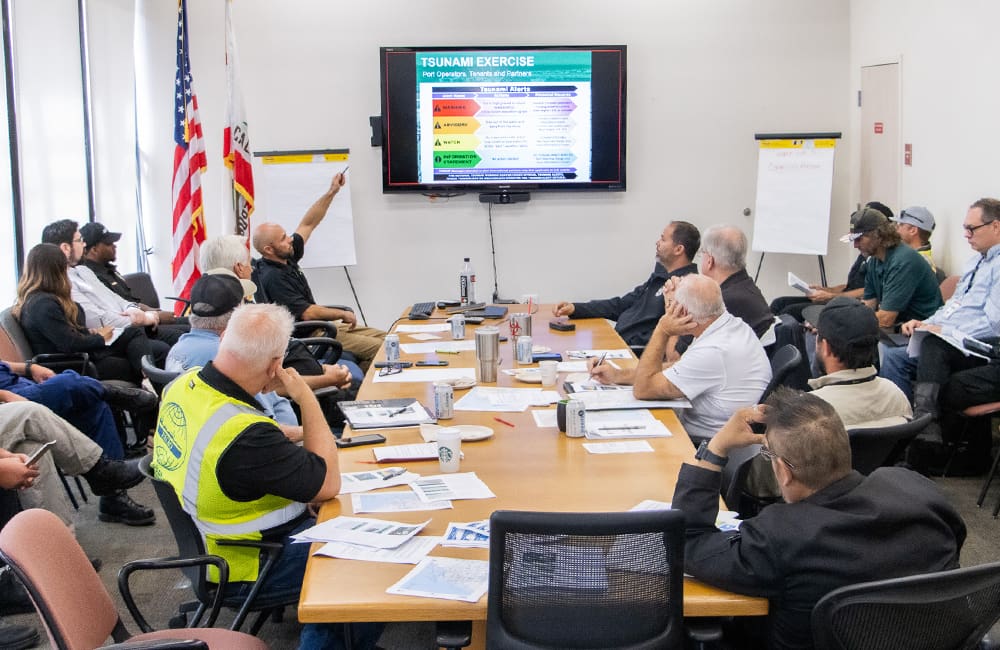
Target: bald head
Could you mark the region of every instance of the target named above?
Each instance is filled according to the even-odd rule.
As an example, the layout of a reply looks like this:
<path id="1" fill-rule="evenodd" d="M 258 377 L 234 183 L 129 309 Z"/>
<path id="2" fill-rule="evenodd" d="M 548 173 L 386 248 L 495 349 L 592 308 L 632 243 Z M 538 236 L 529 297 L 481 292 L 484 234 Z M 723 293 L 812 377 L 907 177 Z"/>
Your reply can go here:
<path id="1" fill-rule="evenodd" d="M 262 223 L 255 228 L 252 241 L 254 247 L 264 259 L 282 263 L 294 259 L 294 251 L 291 237 L 281 225 L 273 223 Z"/>
<path id="2" fill-rule="evenodd" d="M 719 284 L 711 278 L 703 275 L 691 274 L 682 277 L 675 294 L 675 299 L 700 326 L 713 321 L 725 311 L 724 305 Z"/>

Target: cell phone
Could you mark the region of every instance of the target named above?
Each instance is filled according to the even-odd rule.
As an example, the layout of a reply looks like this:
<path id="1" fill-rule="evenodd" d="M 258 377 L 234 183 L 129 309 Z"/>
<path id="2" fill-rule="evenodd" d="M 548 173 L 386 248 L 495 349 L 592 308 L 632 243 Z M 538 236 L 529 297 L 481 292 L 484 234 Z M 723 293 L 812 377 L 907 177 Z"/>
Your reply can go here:
<path id="1" fill-rule="evenodd" d="M 383 443 L 387 440 L 382 434 L 365 434 L 336 440 L 336 444 L 338 448 L 347 448 L 366 445 Z"/>
<path id="2" fill-rule="evenodd" d="M 567 321 L 551 320 L 549 323 L 549 328 L 556 331 L 561 331 L 565 332 L 570 331 L 575 331 L 576 325 Z"/>
<path id="3" fill-rule="evenodd" d="M 398 367 L 403 368 L 407 368 L 411 367 L 414 363 L 407 361 L 398 361 L 394 362 L 380 361 L 373 364 L 375 368 Z"/>
<path id="4" fill-rule="evenodd" d="M 432 361 L 417 361 L 415 365 L 419 367 L 424 366 L 445 366 L 449 365 L 449 362 L 445 360 L 434 360 Z"/>
<path id="5" fill-rule="evenodd" d="M 54 441 L 48 441 L 41 446 L 25 461 L 25 465 L 31 467 L 35 466 L 41 458 L 44 455 L 50 451 L 50 449 L 57 443 Z"/>
<path id="6" fill-rule="evenodd" d="M 437 308 L 444 309 L 450 307 L 460 306 L 461 302 L 458 300 L 439 300 L 436 304 Z"/>

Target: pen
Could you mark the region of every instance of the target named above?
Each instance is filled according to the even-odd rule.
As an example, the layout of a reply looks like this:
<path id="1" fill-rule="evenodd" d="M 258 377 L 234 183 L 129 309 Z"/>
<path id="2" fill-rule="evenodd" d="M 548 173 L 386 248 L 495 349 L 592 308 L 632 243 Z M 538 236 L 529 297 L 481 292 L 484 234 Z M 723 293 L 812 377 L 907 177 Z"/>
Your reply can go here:
<path id="1" fill-rule="evenodd" d="M 594 367 L 596 368 L 602 365 L 607 357 L 608 353 L 609 352 L 605 351 L 598 360 Z"/>
<path id="2" fill-rule="evenodd" d="M 350 167 L 348 164 L 341 172 L 340 171 L 341 175 L 346 175 L 347 171 L 348 171 Z"/>
<path id="3" fill-rule="evenodd" d="M 391 418 L 397 415 L 402 414 L 408 411 L 410 407 L 406 406 L 408 407 L 403 407 L 395 411 L 388 413 L 387 417 Z"/>
<path id="4" fill-rule="evenodd" d="M 639 425 L 641 426 L 620 426 L 602 427 L 598 427 L 599 431 L 624 430 L 639 430 L 644 429 L 647 427 Z"/>
<path id="5" fill-rule="evenodd" d="M 406 473 L 406 469 L 401 468 L 397 470 L 389 471 L 382 477 L 382 480 L 388 480 L 399 476 Z"/>
<path id="6" fill-rule="evenodd" d="M 498 417 L 494 417 L 493 419 L 498 422 L 508 426 L 510 427 L 514 427 L 516 426 L 512 423 Z"/>
<path id="7" fill-rule="evenodd" d="M 450 350 L 438 349 L 434 352 L 440 354 L 459 354 L 459 351 L 455 350 Z"/>

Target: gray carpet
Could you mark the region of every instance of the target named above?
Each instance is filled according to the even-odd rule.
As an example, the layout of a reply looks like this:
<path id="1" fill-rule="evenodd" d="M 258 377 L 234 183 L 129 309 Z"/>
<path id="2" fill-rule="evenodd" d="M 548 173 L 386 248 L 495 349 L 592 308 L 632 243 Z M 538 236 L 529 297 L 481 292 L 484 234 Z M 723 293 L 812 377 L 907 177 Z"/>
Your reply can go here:
<path id="1" fill-rule="evenodd" d="M 165 518 L 150 486 L 145 483 L 130 491 L 134 499 L 157 510 L 158 517 L 156 525 L 136 528 L 99 522 L 97 518 L 97 499 L 91 496 L 89 503 L 81 504 L 77 522 L 77 537 L 89 556 L 102 558 L 104 564 L 101 575 L 107 588 L 116 601 L 127 627 L 133 631 L 137 630 L 118 594 L 116 579 L 118 570 L 123 563 L 136 559 L 169 556 L 177 551 Z M 991 516 L 992 508 L 1000 497 L 1000 479 L 995 482 L 982 510 L 974 505 L 983 480 L 977 477 L 937 479 L 938 484 L 963 516 L 968 528 L 968 537 L 962 553 L 962 565 L 967 566 L 1000 560 L 1000 551 L 995 542 L 1000 522 Z M 150 580 L 133 580 L 133 589 L 140 607 L 155 628 L 165 628 L 167 620 L 174 614 L 179 603 L 189 599 L 189 586 L 181 574 L 166 574 L 157 572 Z M 389 624 L 378 645 L 388 650 L 428 649 L 433 647 L 434 631 L 432 624 Z M 289 609 L 282 623 L 267 622 L 260 635 L 274 650 L 297 648 L 298 628 L 294 610 Z M 4 617 L 5 622 L 34 625 L 42 632 L 40 623 L 35 613 Z M 233 614 L 224 612 L 220 624 L 227 624 Z M 43 643 L 38 647 L 49 648 L 43 633 Z"/>

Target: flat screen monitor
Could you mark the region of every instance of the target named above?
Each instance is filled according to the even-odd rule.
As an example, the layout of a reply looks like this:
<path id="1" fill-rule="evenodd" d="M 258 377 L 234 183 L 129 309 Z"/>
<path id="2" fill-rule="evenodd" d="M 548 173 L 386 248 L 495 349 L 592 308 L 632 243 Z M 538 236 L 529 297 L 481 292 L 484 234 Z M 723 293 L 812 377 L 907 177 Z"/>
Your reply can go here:
<path id="1" fill-rule="evenodd" d="M 464 192 L 499 193 L 539 190 L 625 190 L 626 78 L 626 46 L 408 47 L 384 47 L 380 49 L 382 106 L 383 191 L 438 194 Z"/>

